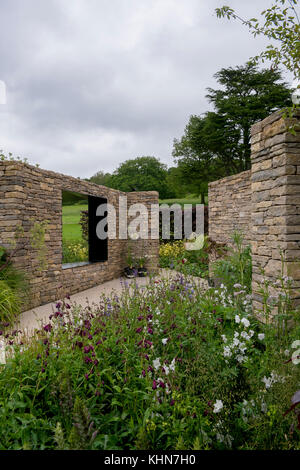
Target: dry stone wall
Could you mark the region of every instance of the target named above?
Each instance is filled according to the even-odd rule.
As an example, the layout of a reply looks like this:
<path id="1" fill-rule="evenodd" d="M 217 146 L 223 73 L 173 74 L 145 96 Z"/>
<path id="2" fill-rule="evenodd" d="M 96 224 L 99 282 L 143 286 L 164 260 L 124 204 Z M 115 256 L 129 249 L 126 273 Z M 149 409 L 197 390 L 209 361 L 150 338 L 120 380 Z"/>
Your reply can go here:
<path id="1" fill-rule="evenodd" d="M 263 301 L 261 289 L 264 278 L 273 283 L 281 275 L 283 267 L 283 274 L 293 278 L 292 296 L 296 305 L 300 305 L 300 165 L 300 131 L 294 135 L 288 131 L 288 125 L 298 125 L 300 118 L 300 114 L 292 121 L 288 121 L 283 118 L 281 112 L 277 112 L 261 122 L 256 124 L 252 128 L 252 169 L 251 178 L 252 200 L 252 241 L 253 271 L 253 285 L 254 307 L 257 311 L 262 309 Z M 273 289 L 270 296 L 276 296 L 279 292 Z M 281 260 L 285 260 L 284 267 Z"/>
<path id="2" fill-rule="evenodd" d="M 122 275 L 125 266 L 128 247 L 128 239 L 108 239 L 108 261 L 101 263 L 92 263 L 63 270 L 62 263 L 62 191 L 71 191 L 86 195 L 108 198 L 108 202 L 115 207 L 117 215 L 117 235 L 119 230 L 119 196 L 128 196 L 128 206 L 134 202 L 143 203 L 149 208 L 152 204 L 158 204 L 158 192 L 124 193 L 75 178 L 44 170 L 18 162 L 0 162 L 0 244 L 10 249 L 13 244 L 18 227 L 22 227 L 24 234 L 18 242 L 20 249 L 13 260 L 16 267 L 26 273 L 30 289 L 30 294 L 24 305 L 24 310 L 35 307 L 53 301 L 67 294 L 73 294 L 92 287 Z M 46 259 L 47 267 L 41 270 L 38 258 L 38 251 L 32 248 L 30 232 L 35 222 L 41 223 L 46 220 L 48 221 L 45 238 Z M 158 266 L 158 240 L 140 240 L 133 244 L 133 256 L 139 256 L 142 248 L 143 254 L 147 256 L 147 267 L 155 271 Z M 151 211 L 148 212 L 149 228 L 151 225 Z"/>
<path id="3" fill-rule="evenodd" d="M 209 237 L 217 242 L 231 244 L 231 237 L 234 231 L 238 230 L 244 234 L 246 244 L 249 244 L 251 240 L 250 232 L 251 218 L 251 192 L 250 171 L 246 171 L 236 175 L 230 176 L 209 184 L 208 198 L 209 202 Z"/>
<path id="4" fill-rule="evenodd" d="M 300 111 L 293 120 L 285 119 L 282 112 L 278 111 L 252 127 L 251 136 L 252 156 L 251 154 L 252 166 L 250 171 L 214 182 L 209 185 L 209 234 L 212 239 L 221 243 L 228 243 L 230 236 L 235 229 L 244 233 L 246 243 L 251 245 L 253 265 L 252 285 L 254 310 L 264 316 L 264 305 L 262 287 L 266 280 L 271 286 L 269 290 L 270 298 L 278 297 L 281 288 L 272 286 L 282 274 L 293 279 L 291 294 L 295 306 L 300 306 L 300 129 L 299 125 L 300 117 Z M 294 134 L 289 131 L 291 125 L 294 129 Z"/>

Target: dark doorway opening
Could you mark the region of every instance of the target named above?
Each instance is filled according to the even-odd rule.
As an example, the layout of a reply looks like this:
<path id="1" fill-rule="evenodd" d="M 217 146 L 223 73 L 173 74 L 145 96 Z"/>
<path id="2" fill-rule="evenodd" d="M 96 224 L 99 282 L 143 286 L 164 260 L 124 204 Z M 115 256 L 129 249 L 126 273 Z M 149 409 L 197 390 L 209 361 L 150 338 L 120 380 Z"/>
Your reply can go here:
<path id="1" fill-rule="evenodd" d="M 89 260 L 91 263 L 104 262 L 108 260 L 108 238 L 107 233 L 108 229 L 107 222 L 107 199 L 102 197 L 88 196 L 88 207 L 89 229 Z M 102 237 L 99 236 L 99 231 L 102 232 Z M 98 230 L 101 225 L 102 230 Z"/>

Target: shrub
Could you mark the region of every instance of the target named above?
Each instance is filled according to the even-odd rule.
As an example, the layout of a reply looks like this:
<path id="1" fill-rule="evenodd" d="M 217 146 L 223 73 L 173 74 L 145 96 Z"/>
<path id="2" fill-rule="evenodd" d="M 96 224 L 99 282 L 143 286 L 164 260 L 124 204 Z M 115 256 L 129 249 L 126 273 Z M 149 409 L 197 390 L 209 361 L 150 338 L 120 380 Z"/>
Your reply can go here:
<path id="1" fill-rule="evenodd" d="M 225 286 L 204 292 L 197 286 L 179 275 L 176 280 L 151 280 L 147 287 L 124 287 L 122 295 L 101 298 L 101 303 L 84 307 L 69 304 L 68 298 L 58 303 L 47 324 L 42 325 L 30 342 L 12 332 L 7 338 L 7 365 L 1 366 L 0 383 L 0 449 L 101 449 L 105 450 L 148 449 L 295 449 L 299 448 L 299 430 L 290 428 L 294 421 L 292 415 L 282 416 L 290 406 L 290 398 L 298 388 L 300 377 L 300 367 L 288 361 L 293 341 L 299 338 L 299 325 L 279 339 L 273 325 L 260 325 L 251 313 L 251 299 L 248 294 L 235 290 L 232 295 Z"/>
<path id="2" fill-rule="evenodd" d="M 243 246 L 243 238 L 242 234 L 235 232 L 232 237 L 233 245 L 229 250 L 227 255 L 223 258 L 219 259 L 214 263 L 212 265 L 212 269 L 213 275 L 218 284 L 223 283 L 232 291 L 235 284 L 241 284 L 244 288 L 244 285 L 249 293 L 251 291 L 252 271 L 252 263 L 251 250 L 250 246 Z"/>
<path id="3" fill-rule="evenodd" d="M 21 311 L 21 302 L 18 296 L 11 287 L 9 287 L 8 283 L 3 280 L 0 280 L 0 320 L 3 324 L 7 322 L 11 324 L 16 320 Z"/>
<path id="4" fill-rule="evenodd" d="M 62 264 L 77 262 L 83 262 L 88 261 L 88 243 L 82 240 L 63 240 L 63 259 Z"/>

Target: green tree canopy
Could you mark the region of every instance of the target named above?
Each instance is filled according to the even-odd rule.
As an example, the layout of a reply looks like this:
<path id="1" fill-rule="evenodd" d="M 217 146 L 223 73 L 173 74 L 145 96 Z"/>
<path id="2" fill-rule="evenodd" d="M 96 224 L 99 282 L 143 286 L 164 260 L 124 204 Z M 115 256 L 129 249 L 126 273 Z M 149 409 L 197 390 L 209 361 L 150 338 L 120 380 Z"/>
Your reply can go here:
<path id="1" fill-rule="evenodd" d="M 166 179 L 168 174 L 166 165 L 162 164 L 157 158 L 150 156 L 143 156 L 132 160 L 128 160 L 121 164 L 111 177 L 110 182 L 110 187 L 126 192 L 135 191 L 158 191 L 162 199 L 169 197 L 169 194 Z"/>
<path id="2" fill-rule="evenodd" d="M 96 184 L 109 187 L 110 185 L 111 174 L 109 173 L 105 173 L 102 171 L 98 171 L 97 173 L 87 180 L 89 181 Z"/>
<path id="3" fill-rule="evenodd" d="M 250 155 L 251 151 L 250 142 L 250 128 L 256 122 L 265 118 L 274 110 L 290 105 L 290 90 L 286 84 L 281 81 L 281 72 L 272 70 L 258 70 L 252 63 L 241 67 L 224 69 L 216 73 L 215 77 L 222 88 L 217 90 L 209 88 L 207 97 L 215 109 L 200 116 L 192 115 L 180 140 L 174 139 L 173 155 L 181 172 L 181 177 L 185 183 L 198 188 L 199 192 L 203 191 L 209 182 L 224 176 L 231 175 L 250 168 Z"/>

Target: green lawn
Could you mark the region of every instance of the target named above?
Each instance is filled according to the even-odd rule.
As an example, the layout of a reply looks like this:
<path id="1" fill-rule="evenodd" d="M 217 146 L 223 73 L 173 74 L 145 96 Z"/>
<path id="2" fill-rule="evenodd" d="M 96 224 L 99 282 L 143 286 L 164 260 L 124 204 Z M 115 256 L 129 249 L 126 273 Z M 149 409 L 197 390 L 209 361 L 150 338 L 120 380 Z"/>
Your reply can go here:
<path id="1" fill-rule="evenodd" d="M 62 218 L 63 224 L 63 240 L 81 240 L 82 238 L 81 227 L 79 223 L 80 219 L 81 211 L 88 209 L 88 205 L 72 205 L 68 206 L 63 206 L 63 214 Z"/>

